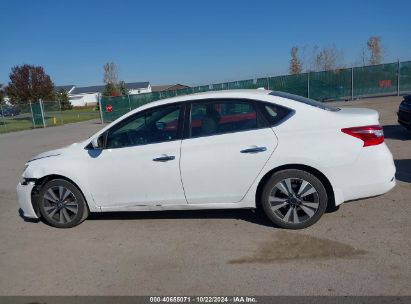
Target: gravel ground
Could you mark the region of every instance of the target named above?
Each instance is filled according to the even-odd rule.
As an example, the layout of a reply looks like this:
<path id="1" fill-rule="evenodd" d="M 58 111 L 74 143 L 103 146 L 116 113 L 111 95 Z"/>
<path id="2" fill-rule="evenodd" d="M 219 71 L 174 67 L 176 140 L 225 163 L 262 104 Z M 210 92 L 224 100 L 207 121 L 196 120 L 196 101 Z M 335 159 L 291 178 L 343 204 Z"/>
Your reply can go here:
<path id="1" fill-rule="evenodd" d="M 374 108 L 380 112 L 380 121 L 384 126 L 386 141 L 394 156 L 397 169 L 397 186 L 386 195 L 344 204 L 335 212 L 325 214 L 316 225 L 301 231 L 287 231 L 271 227 L 270 223 L 248 210 L 193 211 L 96 214 L 77 227 L 65 230 L 52 228 L 40 222 L 26 222 L 19 216 L 15 193 L 15 186 L 26 160 L 37 153 L 62 146 L 89 136 L 102 127 L 94 121 L 0 135 L 0 295 L 386 295 L 410 295 L 411 266 L 411 135 L 396 124 L 396 113 L 400 101 L 398 97 L 381 98 L 338 103 L 339 106 Z"/>

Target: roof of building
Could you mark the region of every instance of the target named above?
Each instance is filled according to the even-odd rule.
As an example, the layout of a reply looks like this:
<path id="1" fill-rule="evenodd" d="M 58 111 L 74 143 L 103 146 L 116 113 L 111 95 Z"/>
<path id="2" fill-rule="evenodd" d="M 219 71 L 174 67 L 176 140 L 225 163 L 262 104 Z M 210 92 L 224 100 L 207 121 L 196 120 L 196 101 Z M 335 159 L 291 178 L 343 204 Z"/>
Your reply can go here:
<path id="1" fill-rule="evenodd" d="M 167 85 L 156 85 L 151 86 L 152 92 L 159 92 L 163 91 L 172 90 L 188 88 L 190 87 L 185 85 L 179 84 L 169 84 Z"/>
<path id="2" fill-rule="evenodd" d="M 95 86 L 79 87 L 75 87 L 75 88 L 72 93 L 73 94 L 77 94 L 94 93 L 98 93 L 103 91 L 104 90 L 104 86 L 100 85 L 102 86 Z"/>
<path id="3" fill-rule="evenodd" d="M 127 88 L 130 89 L 139 89 L 148 88 L 150 84 L 149 82 L 134 82 L 130 83 L 126 83 Z"/>
<path id="4" fill-rule="evenodd" d="M 99 86 L 95 86 L 79 87 L 75 87 L 75 88 L 71 94 L 77 94 L 96 93 L 101 93 L 104 89 L 105 85 L 101 85 Z M 129 90 L 136 89 L 144 89 L 149 87 L 149 82 L 134 82 L 130 83 L 126 83 L 126 85 Z"/>
<path id="5" fill-rule="evenodd" d="M 55 86 L 54 89 L 56 92 L 62 89 L 63 89 L 67 92 L 68 92 L 75 86 L 73 85 L 65 85 L 61 86 Z"/>

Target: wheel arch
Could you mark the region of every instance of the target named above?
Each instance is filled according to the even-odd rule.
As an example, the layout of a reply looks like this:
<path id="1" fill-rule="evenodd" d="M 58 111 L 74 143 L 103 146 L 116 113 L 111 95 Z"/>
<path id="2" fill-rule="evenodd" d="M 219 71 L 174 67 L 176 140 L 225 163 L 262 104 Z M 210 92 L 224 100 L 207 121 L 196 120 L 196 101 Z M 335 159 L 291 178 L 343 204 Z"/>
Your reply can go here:
<path id="1" fill-rule="evenodd" d="M 89 203 L 88 202 L 82 190 L 78 185 L 77 183 L 65 176 L 56 174 L 49 174 L 51 175 L 46 175 L 40 178 L 35 179 L 35 187 L 33 187 L 31 195 L 31 202 L 34 210 L 37 216 L 40 217 L 41 215 L 39 209 L 38 198 L 39 200 L 39 194 L 41 190 L 45 184 L 52 180 L 59 179 L 61 179 L 71 183 L 79 190 L 86 204 L 88 211 L 90 211 Z"/>
<path id="2" fill-rule="evenodd" d="M 315 168 L 307 165 L 299 164 L 289 164 L 285 165 L 282 165 L 278 167 L 272 169 L 265 174 L 259 182 L 257 187 L 255 201 L 256 199 L 256 208 L 261 208 L 261 195 L 264 187 L 273 174 L 288 169 L 296 169 L 300 170 L 305 171 L 312 174 L 318 178 L 323 184 L 326 190 L 328 199 L 327 204 L 327 211 L 331 211 L 335 209 L 335 199 L 334 190 L 330 181 L 322 172 Z"/>

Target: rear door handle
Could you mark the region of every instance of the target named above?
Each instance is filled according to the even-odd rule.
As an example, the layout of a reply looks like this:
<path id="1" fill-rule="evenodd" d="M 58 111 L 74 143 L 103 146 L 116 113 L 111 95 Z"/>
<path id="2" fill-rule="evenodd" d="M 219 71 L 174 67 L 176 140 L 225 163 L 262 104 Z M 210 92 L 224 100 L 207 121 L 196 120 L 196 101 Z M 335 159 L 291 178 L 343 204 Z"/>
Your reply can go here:
<path id="1" fill-rule="evenodd" d="M 260 147 L 255 146 L 239 151 L 242 153 L 258 153 L 266 151 L 268 149 L 265 147 Z"/>
<path id="2" fill-rule="evenodd" d="M 172 160 L 176 159 L 175 158 L 175 156 L 169 156 L 165 154 L 162 154 L 162 155 L 158 157 L 153 159 L 153 161 L 160 162 L 166 162 Z"/>

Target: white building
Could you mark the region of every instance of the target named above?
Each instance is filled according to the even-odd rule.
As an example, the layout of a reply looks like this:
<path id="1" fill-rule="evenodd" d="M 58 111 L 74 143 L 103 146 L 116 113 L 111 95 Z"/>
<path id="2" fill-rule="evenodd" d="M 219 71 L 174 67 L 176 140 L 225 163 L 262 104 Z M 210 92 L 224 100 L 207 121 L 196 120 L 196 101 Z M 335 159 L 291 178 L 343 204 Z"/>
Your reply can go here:
<path id="1" fill-rule="evenodd" d="M 66 86 L 62 86 L 60 87 L 56 87 L 56 90 L 63 88 L 68 92 L 69 98 L 70 103 L 75 107 L 94 105 L 98 103 L 98 95 L 104 91 L 104 86 L 90 86 L 86 87 Z M 134 82 L 132 83 L 126 83 L 126 86 L 129 91 L 129 95 L 135 94 L 148 93 L 152 92 L 150 82 Z"/>

